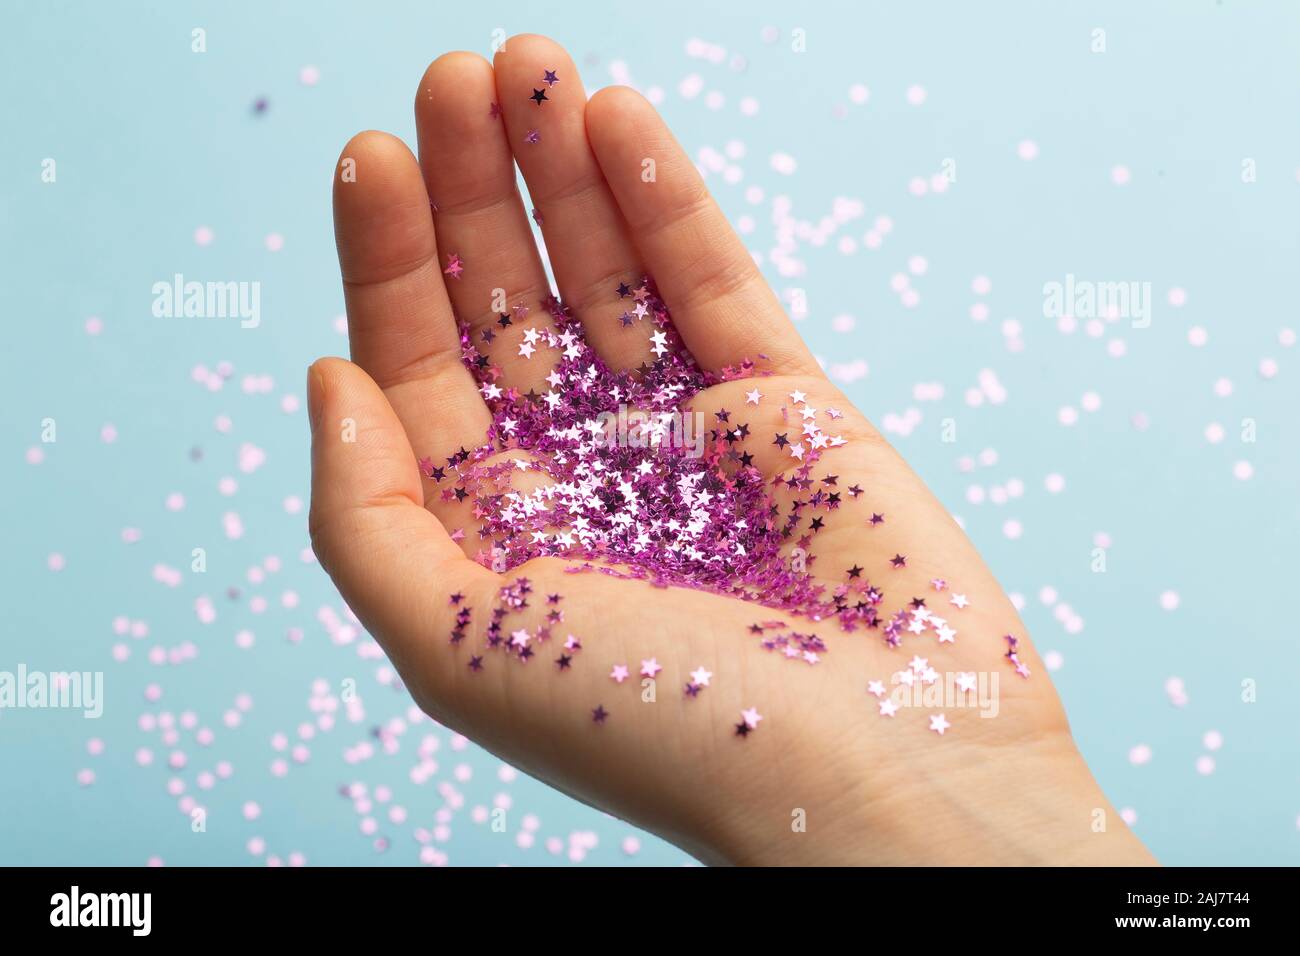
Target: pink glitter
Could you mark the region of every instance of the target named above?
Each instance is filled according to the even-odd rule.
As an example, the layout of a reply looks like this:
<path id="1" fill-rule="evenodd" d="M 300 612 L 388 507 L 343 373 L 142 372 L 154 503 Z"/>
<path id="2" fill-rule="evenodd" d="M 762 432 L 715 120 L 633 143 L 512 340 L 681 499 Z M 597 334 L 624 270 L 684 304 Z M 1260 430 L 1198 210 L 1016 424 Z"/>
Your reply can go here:
<path id="1" fill-rule="evenodd" d="M 546 394 L 497 386 L 502 370 L 479 350 L 468 327 L 461 325 L 462 356 L 493 414 L 483 445 L 459 449 L 440 465 L 431 455 L 418 458 L 422 476 L 436 483 L 443 501 L 469 501 L 478 520 L 478 562 L 502 574 L 533 558 L 559 556 L 573 561 L 568 571 L 644 580 L 657 587 L 688 587 L 764 605 L 816 622 L 834 619 L 843 631 L 878 630 L 887 647 L 900 647 L 905 635 L 934 631 L 940 643 L 952 643 L 958 633 L 917 600 L 885 617 L 880 610 L 885 594 L 855 565 L 838 586 L 812 576 L 807 561 L 791 561 L 791 548 L 805 556 L 846 493 L 856 498 L 864 492 L 857 484 L 842 492 L 835 476 L 812 474 L 825 450 L 845 444 L 843 437 L 825 434 L 804 393 L 795 389 L 781 406 L 785 430 L 771 443 L 789 456 L 790 468 L 769 479 L 754 465 L 745 445 L 754 435 L 735 412 L 719 409 L 705 443 L 675 442 L 664 422 L 679 421 L 693 398 L 717 383 L 764 376 L 767 372 L 751 359 L 713 374 L 701 368 L 685 348 L 650 277 L 634 288 L 620 284 L 615 297 L 636 303 L 619 321 L 629 331 L 648 319 L 654 358 L 633 371 L 613 372 L 587 344 L 582 326 L 553 295 L 541 303 L 555 326 L 524 329 L 517 355 L 555 361 Z M 516 578 L 501 588 L 486 631 L 486 647 L 525 664 L 538 654 L 561 619 L 560 595 L 549 595 L 546 620 L 532 628 L 506 625 L 508 617 L 538 601 L 528 579 Z M 773 621 L 752 625 L 764 649 L 808 665 L 818 664 L 828 648 L 821 637 Z M 473 611 L 456 593 L 449 600 L 458 609 L 448 642 L 456 646 L 466 638 Z M 611 423 L 626 420 L 627 409 L 638 409 L 647 424 L 637 442 L 611 432 Z M 560 653 L 547 653 L 557 671 L 568 671 L 582 642 L 569 634 Z M 520 470 L 539 472 L 550 480 L 530 491 L 516 491 L 511 478 Z M 1030 676 L 1011 638 L 1007 661 L 1023 677 Z M 770 491 L 778 488 L 798 496 L 784 513 Z M 697 679 L 703 669 L 685 684 L 685 697 L 696 698 L 708 682 Z M 486 655 L 474 652 L 466 663 L 471 672 L 485 669 Z M 654 659 L 642 662 L 640 676 L 653 678 L 661 668 Z M 885 573 L 907 567 L 907 555 L 895 554 Z M 591 710 L 593 722 L 603 725 L 609 713 L 601 705 Z M 627 678 L 629 670 L 619 664 L 609 675 L 616 684 Z M 763 392 L 753 387 L 742 407 L 759 404 Z M 531 310 L 522 302 L 512 308 L 519 321 Z M 937 592 L 947 589 L 948 582 L 937 577 L 930 583 Z M 885 516 L 873 513 L 867 525 L 882 525 Z M 824 414 L 833 422 L 843 415 L 830 408 Z M 466 530 L 458 527 L 452 539 L 465 541 Z M 966 598 L 956 594 L 951 603 L 964 608 Z M 502 315 L 502 335 L 513 323 Z"/>
<path id="2" fill-rule="evenodd" d="M 648 580 L 658 586 L 684 586 L 759 602 L 818 620 L 834 616 L 846 630 L 875 625 L 875 599 L 853 600 L 860 595 L 879 594 L 861 579 L 831 593 L 806 572 L 792 571 L 781 549 L 787 541 L 812 542 L 810 533 L 796 539 L 795 530 L 807 519 L 815 532 L 822 525 L 815 515 L 837 508 L 839 496 L 818 490 L 783 518 L 777 516 L 762 473 L 741 453 L 748 430 L 741 424 L 720 422 L 701 456 L 666 442 L 638 447 L 609 440 L 592 426 L 618 415 L 620 407 L 641 409 L 650 417 L 678 414 L 693 396 L 719 382 L 764 374 L 751 360 L 713 375 L 701 369 L 683 346 L 649 278 L 633 294 L 639 314 L 652 318 L 657 328 L 651 337 L 657 358 L 635 372 L 614 372 L 587 346 L 582 328 L 557 299 L 545 301 L 556 330 L 528 329 L 522 348 L 531 359 L 534 344 L 560 352 L 550 391 L 543 396 L 490 387 L 501 372 L 478 351 L 467 328 L 462 327 L 462 357 L 483 388 L 494 417 L 484 445 L 449 457 L 447 469 L 435 469 L 432 458 L 420 459 L 424 475 L 440 474 L 443 498 L 472 499 L 481 525 L 479 562 L 500 572 L 539 556 L 561 556 L 585 562 L 570 569 Z M 794 489 L 813 488 L 812 468 L 824 448 L 844 442 L 824 434 L 814 425 L 805 426 L 808 447 L 796 442 L 796 468 L 776 480 Z M 552 484 L 528 494 L 512 490 L 508 481 L 517 467 L 512 461 L 487 463 L 488 457 L 504 451 L 529 452 Z M 806 409 L 804 419 L 815 419 L 815 410 Z"/>

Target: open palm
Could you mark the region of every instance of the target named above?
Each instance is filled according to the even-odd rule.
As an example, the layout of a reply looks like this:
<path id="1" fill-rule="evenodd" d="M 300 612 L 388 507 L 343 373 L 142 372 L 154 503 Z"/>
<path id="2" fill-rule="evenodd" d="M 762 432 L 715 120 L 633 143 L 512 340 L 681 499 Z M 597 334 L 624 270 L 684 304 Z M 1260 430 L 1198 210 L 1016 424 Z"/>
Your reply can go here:
<path id="1" fill-rule="evenodd" d="M 420 160 L 395 137 L 369 131 L 350 140 L 335 171 L 335 215 L 353 361 L 321 360 L 309 372 L 313 444 L 312 538 L 315 549 L 349 605 L 387 651 L 418 703 L 436 719 L 567 793 L 665 836 L 708 862 L 850 862 L 1146 861 L 1145 853 L 1106 804 L 1074 748 L 1059 702 L 1009 602 L 962 532 L 901 459 L 823 375 L 679 146 L 649 103 L 628 88 L 607 88 L 588 100 L 571 59 L 550 39 L 523 35 L 508 40 L 493 64 L 467 52 L 444 55 L 428 68 L 415 95 Z M 534 558 L 501 574 L 489 569 L 473 497 L 455 494 L 452 462 L 485 443 L 494 388 L 542 395 L 554 386 L 552 350 L 527 347 L 556 328 L 549 288 L 529 218 L 540 224 L 559 294 L 593 350 L 614 370 L 637 369 L 654 360 L 653 324 L 625 317 L 650 275 L 681 339 L 703 368 L 715 372 L 761 356 L 763 374 L 735 377 L 696 394 L 689 404 L 713 428 L 746 427 L 745 466 L 762 472 L 783 515 L 811 495 L 836 496 L 812 534 L 810 509 L 785 546 L 828 591 L 867 579 L 882 592 L 881 620 L 924 601 L 931 624 L 891 647 L 878 629 L 843 631 L 834 620 L 796 619 L 750 600 L 599 573 L 578 573 L 564 556 Z M 882 709 L 894 674 L 927 670 L 998 678 L 996 717 L 969 708 Z M 771 483 L 798 467 L 812 421 L 823 437 L 813 487 Z M 520 451 L 498 453 L 519 461 L 512 486 L 526 491 L 548 480 Z M 492 376 L 478 382 L 463 363 L 462 328 Z M 487 649 L 524 631 L 529 661 Z M 526 210 L 516 185 L 517 163 L 536 208 Z"/>

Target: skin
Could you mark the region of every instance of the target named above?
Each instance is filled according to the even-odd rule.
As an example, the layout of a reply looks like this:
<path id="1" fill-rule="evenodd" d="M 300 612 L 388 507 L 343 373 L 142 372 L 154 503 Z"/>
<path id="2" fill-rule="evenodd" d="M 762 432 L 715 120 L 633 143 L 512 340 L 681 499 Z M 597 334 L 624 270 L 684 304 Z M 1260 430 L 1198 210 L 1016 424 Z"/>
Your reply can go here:
<path id="1" fill-rule="evenodd" d="M 346 601 L 390 656 L 418 704 L 432 717 L 566 793 L 664 837 L 705 862 L 744 864 L 1150 864 L 1154 861 L 1103 796 L 1073 743 L 1059 699 L 1013 607 L 962 531 L 909 467 L 822 373 L 680 147 L 650 104 L 630 88 L 606 88 L 588 101 L 571 58 L 547 37 L 512 37 L 492 63 L 470 53 L 447 53 L 428 67 L 415 96 L 420 159 L 393 135 L 364 131 L 346 144 L 335 171 L 334 209 L 353 360 L 320 359 L 307 374 L 314 468 L 310 525 L 313 547 Z M 844 418 L 817 422 L 849 443 L 826 453 L 812 473 L 867 490 L 832 513 L 812 546 L 810 571 L 833 588 L 854 565 L 885 591 L 888 614 L 920 595 L 959 632 L 955 643 L 938 645 L 932 632 L 890 650 L 875 631 L 842 632 L 835 623 L 785 620 L 826 640 L 829 650 L 815 667 L 762 650 L 748 626 L 784 615 L 745 601 L 594 574 L 567 574 L 563 558 L 536 559 L 500 576 L 473 560 L 481 547 L 468 504 L 442 501 L 438 484 L 421 477 L 416 460 L 480 446 L 491 416 L 461 359 L 455 316 L 478 331 L 497 320 L 494 288 L 532 310 L 484 350 L 502 370 L 499 386 L 546 391 L 550 349 L 529 360 L 516 355 L 521 327 L 545 327 L 548 283 L 516 183 L 516 162 L 542 215 L 544 237 L 561 296 L 583 323 L 591 346 L 615 368 L 634 368 L 649 358 L 649 323 L 623 329 L 615 286 L 653 274 L 681 337 L 703 366 L 716 370 L 762 352 L 773 375 L 715 386 L 691 400 L 707 416 L 725 407 L 750 424 L 755 465 L 771 477 L 796 464 L 769 437 L 790 427 L 780 413 L 797 389 L 815 409 L 839 408 Z M 884 718 L 865 686 L 905 668 L 915 652 L 939 670 L 997 673 L 998 715 L 983 719 L 976 708 L 946 708 L 952 726 L 942 737 L 929 729 L 929 710 L 911 707 Z M 545 612 L 543 595 L 559 592 L 565 617 L 556 637 L 528 664 L 480 648 L 501 585 L 522 575 L 533 581 L 534 606 L 507 619 L 511 627 L 534 626 Z M 474 614 L 463 645 L 450 646 L 455 591 Z M 1004 634 L 1017 634 L 1030 679 L 1018 678 L 1005 658 Z M 639 663 L 654 657 L 661 666 L 652 703 L 643 699 Z M 569 632 L 585 645 L 564 673 L 551 663 Z M 681 693 L 692 671 L 702 666 L 716 676 L 696 698 Z M 747 738 L 735 734 L 741 710 L 754 706 L 764 719 Z M 442 273 L 452 252 L 466 264 L 459 280 Z M 608 676 L 614 664 L 628 665 L 633 677 L 620 686 Z M 970 597 L 964 611 L 947 605 L 953 591 Z M 518 486 L 533 487 L 544 477 L 525 470 Z M 471 652 L 485 655 L 482 672 L 467 667 Z M 951 581 L 952 592 L 930 588 L 934 576 Z M 754 386 L 765 396 L 756 407 L 744 399 Z M 540 107 L 527 97 L 538 87 L 549 95 Z M 642 179 L 645 159 L 654 160 L 654 180 Z M 610 716 L 598 725 L 590 714 L 599 704 Z M 872 511 L 887 515 L 877 528 L 866 523 Z"/>

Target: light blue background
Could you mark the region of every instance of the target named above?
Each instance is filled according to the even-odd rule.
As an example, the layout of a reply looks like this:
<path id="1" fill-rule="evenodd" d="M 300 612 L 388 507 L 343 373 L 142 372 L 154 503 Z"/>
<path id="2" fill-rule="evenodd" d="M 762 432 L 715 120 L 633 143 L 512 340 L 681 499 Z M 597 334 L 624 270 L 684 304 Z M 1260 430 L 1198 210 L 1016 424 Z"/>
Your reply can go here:
<path id="1" fill-rule="evenodd" d="M 341 145 L 359 128 L 386 128 L 412 141 L 414 88 L 427 61 L 449 48 L 489 52 L 493 30 L 546 32 L 569 46 L 591 90 L 610 81 L 609 62 L 624 60 L 638 86 L 664 88 L 663 110 L 688 150 L 745 142 L 741 185 L 709 177 L 728 214 L 755 216 L 754 250 L 772 247 L 771 197 L 789 195 L 795 216 L 816 222 L 839 196 L 861 199 L 867 214 L 846 229 L 859 240 L 878 214 L 895 223 L 880 251 L 802 247 L 807 276 L 774 284 L 807 290 L 806 338 L 827 361 L 867 360 L 870 374 L 845 388 L 874 420 L 916 406 L 925 418 L 896 444 L 966 526 L 1008 590 L 1026 595 L 1025 619 L 1040 649 L 1064 655 L 1056 678 L 1080 744 L 1113 803 L 1137 810 L 1137 831 L 1164 863 L 1294 864 L 1300 857 L 1300 714 L 1295 590 L 1299 475 L 1297 350 L 1279 345 L 1279 329 L 1300 326 L 1295 290 L 1300 251 L 1300 4 L 1186 3 L 434 3 L 29 3 L 10 7 L 0 34 L 0 269 L 4 330 L 0 449 L 4 498 L 0 668 L 105 670 L 108 710 L 98 723 L 59 711 L 0 712 L 0 863 L 251 863 L 244 842 L 261 835 L 274 855 L 303 852 L 310 863 L 415 863 L 414 825 L 430 826 L 456 763 L 472 764 L 466 808 L 509 791 L 515 804 L 504 836 L 457 813 L 444 849 L 456 864 L 550 863 L 540 840 L 592 829 L 600 838 L 587 863 L 620 863 L 627 827 L 526 780 L 499 783 L 496 759 L 471 749 L 458 756 L 440 728 L 439 774 L 421 788 L 406 780 L 418 732 L 407 733 L 400 754 L 349 768 L 340 753 L 375 724 L 405 711 L 405 698 L 374 683 L 377 665 L 329 642 L 315 611 L 340 602 L 318 567 L 301 564 L 306 514 L 285 514 L 283 498 L 308 495 L 305 413 L 282 413 L 280 396 L 302 396 L 304 367 L 319 354 L 346 353 L 329 207 L 330 172 Z M 228 757 L 236 774 L 203 796 L 209 832 L 196 835 L 165 790 L 168 770 L 134 765 L 135 748 L 158 741 L 135 727 L 144 709 L 193 710 L 218 736 L 209 753 L 191 745 L 184 780 Z M 1152 327 L 1063 336 L 1042 313 L 1042 285 L 1065 277 L 1151 282 L 1156 302 Z M 150 286 L 178 272 L 197 279 L 262 281 L 262 327 L 243 331 L 232 321 L 152 319 Z M 359 680 L 368 718 L 313 740 L 311 761 L 274 780 L 270 735 L 297 727 L 316 677 Z M 412 822 L 381 827 L 394 846 L 377 855 L 337 786 L 352 779 L 391 784 Z M 917 253 L 929 261 L 917 309 L 902 309 L 888 282 Z M 208 571 L 171 590 L 151 578 L 155 562 L 185 569 L 195 546 L 208 548 Z M 945 196 L 911 197 L 906 184 L 953 158 L 959 175 Z M 110 659 L 115 615 L 149 622 L 125 665 Z M 982 368 L 994 369 L 1010 398 L 970 409 L 962 398 Z M 1003 505 L 967 503 L 967 485 L 1024 481 L 1025 495 Z M 190 381 L 191 367 L 232 361 L 236 376 L 215 395 Z M 1070 636 L 1037 595 L 1048 584 L 1087 622 Z M 148 647 L 197 642 L 197 663 L 154 668 Z M 687 56 L 691 36 L 745 57 L 743 70 Z M 689 72 L 727 98 L 718 111 L 676 93 Z M 1066 429 L 1056 413 L 1092 388 L 1103 406 Z M 250 476 L 234 467 L 241 441 L 266 449 L 268 464 Z M 46 417 L 59 424 L 43 465 L 24 463 Z M 636 863 L 674 864 L 686 856 L 646 837 Z M 989 321 L 971 321 L 974 276 L 990 276 Z M 1209 729 L 1224 735 L 1212 776 L 1194 769 Z M 256 701 L 238 732 L 219 721 L 241 690 Z M 525 812 L 540 817 L 539 847 L 518 849 L 513 837 Z M 285 567 L 260 589 L 243 576 L 269 554 Z M 1095 532 L 1112 535 L 1105 574 L 1090 571 Z M 956 461 L 995 448 L 998 464 L 963 476 Z M 241 376 L 267 373 L 276 381 L 271 395 L 243 394 Z M 1023 353 L 1008 352 L 1000 328 L 1011 317 L 1022 323 Z M 1168 677 L 1182 677 L 1191 701 L 1176 709 L 1162 690 Z M 198 625 L 192 604 L 203 593 L 215 600 L 218 622 Z M 244 539 L 226 540 L 220 518 L 229 509 L 243 515 Z M 916 382 L 942 382 L 943 400 L 914 401 Z M 775 151 L 799 161 L 790 178 L 768 166 Z M 236 649 L 232 635 L 246 627 L 258 634 L 253 652 Z M 208 53 L 190 52 L 191 28 L 206 28 Z M 166 697 L 150 709 L 142 689 L 157 679 Z M 1129 764 L 1134 744 L 1153 748 L 1148 766 Z M 1202 437 L 1211 420 L 1227 428 L 1219 446 Z M 40 182 L 43 159 L 57 160 L 57 183 Z M 1049 472 L 1066 476 L 1062 495 L 1043 490 Z M 238 813 L 247 798 L 264 808 L 254 824 Z M 957 421 L 957 443 L 940 441 L 942 419 Z M 278 606 L 283 588 L 302 594 L 296 611 Z M 234 498 L 217 493 L 223 475 L 241 479 Z M 305 64 L 321 69 L 319 86 L 298 83 Z M 1187 344 L 1192 325 L 1209 331 L 1207 348 Z M 837 314 L 854 315 L 856 332 L 832 331 Z M 1093 28 L 1106 30 L 1106 53 L 1090 53 Z M 1256 372 L 1266 356 L 1281 363 L 1271 382 Z M 1257 422 L 1258 441 L 1240 442 L 1242 419 Z M 921 108 L 905 102 L 914 82 L 929 93 Z M 1031 163 L 1015 153 L 1024 138 L 1041 148 Z M 1182 596 L 1174 613 L 1158 606 L 1166 588 Z M 865 106 L 849 101 L 852 83 L 871 88 Z M 1133 171 L 1124 188 L 1109 180 L 1116 163 Z M 1002 535 L 1008 517 L 1025 525 L 1019 541 Z M 792 29 L 806 30 L 807 52 L 791 51 Z M 762 104 L 752 118 L 736 108 L 746 94 Z M 272 608 L 254 616 L 246 604 L 260 592 Z M 86 755 L 88 736 L 106 740 L 104 756 Z M 1182 309 L 1166 304 L 1171 287 L 1188 290 Z M 179 514 L 162 504 L 176 490 L 188 500 Z M 1105 342 L 1125 339 L 1125 358 L 1108 357 Z M 216 241 L 199 248 L 191 236 L 205 224 Z M 1257 682 L 1257 703 L 1242 703 L 1245 679 Z M 97 338 L 82 329 L 92 314 L 106 323 Z M 1232 477 L 1239 460 L 1255 467 L 1249 482 Z M 1227 399 L 1212 390 L 1221 375 L 1236 386 Z M 62 573 L 46 569 L 50 552 L 67 556 Z M 263 247 L 270 232 L 285 235 L 283 252 Z M 232 435 L 213 429 L 219 413 L 233 417 Z M 748 185 L 764 187 L 764 203 L 745 202 Z M 121 542 L 124 526 L 143 530 L 139 544 Z M 1244 159 L 1254 159 L 1257 181 L 1242 182 Z M 82 767 L 96 770 L 94 786 L 76 785 Z M 99 440 L 106 421 L 120 432 L 115 444 Z"/>

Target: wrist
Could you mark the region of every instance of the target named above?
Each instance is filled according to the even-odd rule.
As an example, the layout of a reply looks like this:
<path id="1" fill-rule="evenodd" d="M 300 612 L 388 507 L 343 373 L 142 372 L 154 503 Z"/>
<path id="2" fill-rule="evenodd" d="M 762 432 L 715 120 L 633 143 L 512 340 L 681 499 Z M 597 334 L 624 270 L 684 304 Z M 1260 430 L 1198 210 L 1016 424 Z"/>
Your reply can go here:
<path id="1" fill-rule="evenodd" d="M 742 823 L 721 840 L 710 840 L 705 862 L 745 865 L 983 866 L 1156 865 L 1156 861 L 1108 803 L 1067 733 L 1006 746 L 973 744 L 947 752 L 917 753 L 894 767 L 839 774 L 821 790 L 826 796 L 805 801 L 811 806 L 773 809 L 761 827 Z"/>

